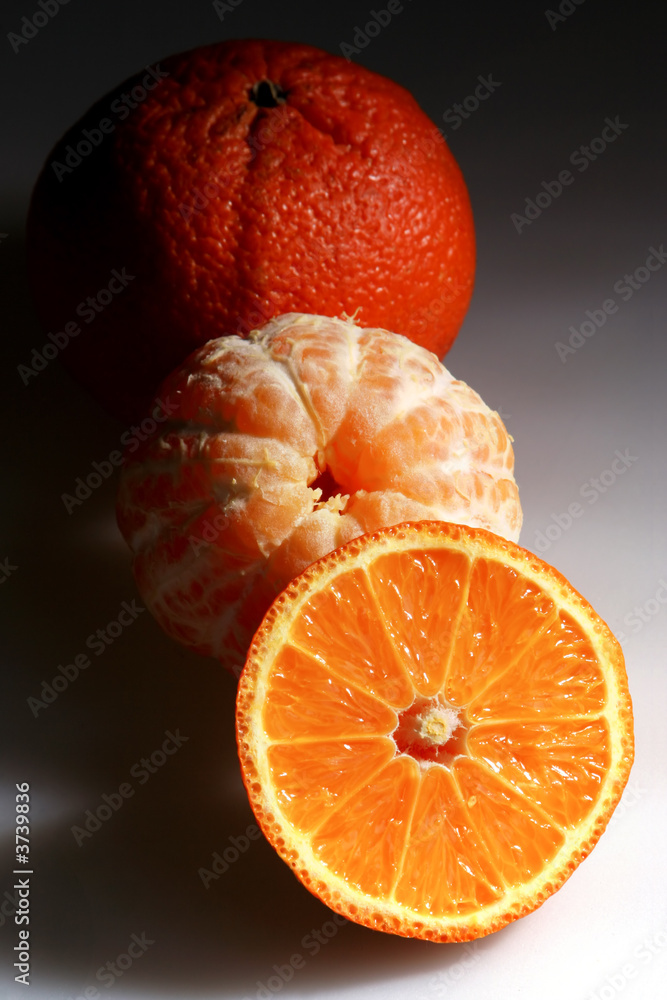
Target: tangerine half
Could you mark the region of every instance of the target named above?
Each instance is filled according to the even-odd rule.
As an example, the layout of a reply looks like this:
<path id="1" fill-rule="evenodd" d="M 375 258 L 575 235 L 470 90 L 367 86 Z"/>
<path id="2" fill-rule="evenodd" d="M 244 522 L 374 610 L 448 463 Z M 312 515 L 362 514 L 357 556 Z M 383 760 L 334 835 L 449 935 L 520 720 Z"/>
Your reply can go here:
<path id="1" fill-rule="evenodd" d="M 534 910 L 561 886 L 597 843 L 625 786 L 633 760 L 632 709 L 621 648 L 603 621 L 557 571 L 515 544 L 482 529 L 437 522 L 398 525 L 356 539 L 309 567 L 276 599 L 253 641 L 237 694 L 237 738 L 243 777 L 257 821 L 273 846 L 306 887 L 340 915 L 371 928 L 436 941 L 463 941 L 486 935 Z"/>

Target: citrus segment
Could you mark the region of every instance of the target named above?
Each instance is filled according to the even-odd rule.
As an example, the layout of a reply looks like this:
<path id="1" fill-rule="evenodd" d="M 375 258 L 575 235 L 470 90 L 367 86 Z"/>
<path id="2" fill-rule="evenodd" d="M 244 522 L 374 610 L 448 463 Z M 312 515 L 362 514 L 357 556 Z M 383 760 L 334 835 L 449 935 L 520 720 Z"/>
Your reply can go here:
<path id="1" fill-rule="evenodd" d="M 268 749 L 268 758 L 273 783 L 279 791 L 279 800 L 286 815 L 295 827 L 307 831 L 313 829 L 346 798 L 362 786 L 366 787 L 376 773 L 394 757 L 395 749 L 391 739 L 382 737 L 347 742 L 342 740 L 309 742 L 307 746 L 303 744 L 272 744 Z"/>
<path id="2" fill-rule="evenodd" d="M 364 690 L 395 707 L 403 707 L 410 704 L 413 698 L 412 684 L 386 633 L 376 609 L 372 591 L 365 573 L 360 569 L 345 574 L 328 590 L 320 592 L 304 605 L 302 615 L 292 632 L 291 641 L 305 649 L 339 678 Z M 350 649 L 350 634 L 355 636 L 354 648 Z"/>
<path id="3" fill-rule="evenodd" d="M 368 568 L 368 574 L 373 586 L 376 602 L 381 609 L 384 628 L 391 641 L 388 645 L 397 650 L 414 686 L 421 696 L 431 696 L 441 689 L 446 675 L 452 642 L 452 636 L 458 625 L 465 598 L 471 562 L 465 553 L 447 553 L 432 550 L 421 553 L 390 553 L 379 556 Z"/>
<path id="4" fill-rule="evenodd" d="M 509 667 L 518 651 L 526 649 L 544 623 L 555 616 L 554 603 L 539 586 L 529 582 L 513 568 L 491 560 L 478 560 L 471 571 L 467 587 L 466 608 L 459 620 L 446 679 L 445 690 L 447 699 L 454 704 L 463 705 L 476 698 L 498 674 Z"/>
<path id="5" fill-rule="evenodd" d="M 419 786 L 419 766 L 408 756 L 402 755 L 393 759 L 372 779 L 373 797 L 369 798 L 368 787 L 359 789 L 317 827 L 311 838 L 313 854 L 330 872 L 344 879 L 345 883 L 370 896 L 390 896 L 396 870 L 400 869 L 409 829 L 410 819 Z"/>
<path id="6" fill-rule="evenodd" d="M 396 902 L 417 912 L 423 910 L 432 916 L 465 915 L 500 898 L 502 886 L 480 838 L 473 826 L 453 775 L 443 768 L 431 768 L 425 772 L 420 783 L 419 793 L 412 820 L 409 841 L 410 850 L 404 860 L 393 894 Z"/>
<path id="7" fill-rule="evenodd" d="M 242 771 L 253 809 L 264 832 L 305 885 L 338 912 L 369 927 L 441 941 L 465 940 L 489 933 L 536 908 L 568 878 L 600 837 L 627 781 L 633 757 L 632 711 L 621 650 L 606 626 L 578 593 L 551 567 L 519 547 L 483 530 L 439 522 L 398 525 L 357 539 L 311 566 L 274 602 L 254 640 L 240 683 L 237 702 L 237 737 Z M 406 704 L 404 682 L 398 696 L 386 687 L 388 677 L 399 677 L 402 663 L 411 695 Z M 450 700 L 449 689 L 470 699 Z"/>
<path id="8" fill-rule="evenodd" d="M 534 803 L 532 796 L 525 795 L 471 755 L 458 757 L 451 767 L 462 797 L 468 808 L 468 815 L 483 838 L 485 848 L 505 888 L 520 886 L 531 878 L 540 874 L 564 842 L 564 836 L 546 812 Z"/>
<path id="9" fill-rule="evenodd" d="M 497 726 L 492 723 L 478 726 L 468 737 L 468 752 L 495 770 L 514 786 L 547 811 L 559 827 L 576 826 L 591 808 L 599 794 L 605 773 L 610 764 L 610 742 L 607 724 L 602 719 L 579 723 L 554 719 L 548 725 L 510 722 Z"/>
<path id="10" fill-rule="evenodd" d="M 592 643 L 590 634 L 566 612 L 561 611 L 553 622 L 543 627 L 538 641 L 526 643 L 525 650 L 517 655 L 510 671 L 492 679 L 479 695 L 473 692 L 468 711 L 471 719 L 478 721 L 496 718 L 519 719 L 536 721 L 545 716 L 549 719 L 597 714 L 602 711 L 606 697 L 604 671 Z"/>
<path id="11" fill-rule="evenodd" d="M 384 704 L 358 688 L 339 678 L 316 661 L 292 646 L 286 645 L 277 656 L 273 668 L 264 709 L 267 733 L 272 740 L 285 740 L 293 738 L 322 739 L 363 735 L 381 735 L 390 733 L 395 726 L 395 713 Z M 312 685 L 313 671 L 318 671 L 322 682 L 316 686 Z"/>

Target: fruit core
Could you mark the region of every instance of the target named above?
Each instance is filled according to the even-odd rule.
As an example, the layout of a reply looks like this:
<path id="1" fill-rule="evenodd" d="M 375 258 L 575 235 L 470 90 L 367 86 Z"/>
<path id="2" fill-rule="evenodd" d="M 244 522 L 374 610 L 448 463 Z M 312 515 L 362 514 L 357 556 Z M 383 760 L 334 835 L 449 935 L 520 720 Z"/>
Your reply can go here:
<path id="1" fill-rule="evenodd" d="M 319 474 L 316 479 L 309 484 L 310 488 L 314 490 L 319 489 L 322 491 L 317 505 L 325 504 L 330 499 L 339 495 L 347 497 L 348 491 L 337 482 L 333 474 L 327 465 Z"/>
<path id="2" fill-rule="evenodd" d="M 250 99 L 259 107 L 269 108 L 276 107 L 286 103 L 287 93 L 279 85 L 268 79 L 264 79 L 254 84 L 249 92 Z"/>
<path id="3" fill-rule="evenodd" d="M 436 696 L 431 698 L 418 697 L 410 707 L 399 713 L 397 726 L 392 735 L 397 748 L 398 753 L 405 753 L 413 757 L 418 763 L 426 765 L 436 763 L 448 765 L 457 755 L 465 752 L 465 742 L 468 726 L 464 710 L 449 704 Z"/>

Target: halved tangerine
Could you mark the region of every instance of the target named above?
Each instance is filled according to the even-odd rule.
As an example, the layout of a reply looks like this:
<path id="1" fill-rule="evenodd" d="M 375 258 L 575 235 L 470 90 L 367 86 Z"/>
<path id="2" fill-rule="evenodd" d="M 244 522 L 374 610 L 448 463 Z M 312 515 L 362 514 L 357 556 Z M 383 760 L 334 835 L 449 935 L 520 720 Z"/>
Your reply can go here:
<path id="1" fill-rule="evenodd" d="M 341 915 L 371 928 L 438 941 L 465 941 L 493 932 L 534 909 L 563 884 L 598 841 L 625 786 L 633 760 L 633 718 L 622 650 L 606 625 L 560 573 L 524 549 L 485 530 L 441 522 L 407 523 L 358 538 L 310 566 L 276 599 L 255 637 L 240 682 L 237 704 L 237 738 L 243 778 L 258 822 L 271 843 L 308 889 Z"/>

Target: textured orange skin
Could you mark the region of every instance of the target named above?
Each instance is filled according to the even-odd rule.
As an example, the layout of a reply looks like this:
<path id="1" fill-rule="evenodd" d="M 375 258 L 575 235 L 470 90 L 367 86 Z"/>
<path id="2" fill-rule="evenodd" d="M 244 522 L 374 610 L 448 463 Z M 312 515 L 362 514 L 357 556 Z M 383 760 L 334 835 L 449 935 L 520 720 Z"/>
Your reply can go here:
<path id="1" fill-rule="evenodd" d="M 245 334 L 275 315 L 295 311 L 335 316 L 356 314 L 357 325 L 383 327 L 406 335 L 442 357 L 456 336 L 472 295 L 475 255 L 472 214 L 462 175 L 439 132 L 406 90 L 380 75 L 310 46 L 276 41 L 233 40 L 176 55 L 158 64 L 163 78 L 123 120 L 111 106 L 146 77 L 145 70 L 103 98 L 57 143 L 35 187 L 28 223 L 29 274 L 39 317 L 47 331 L 61 331 L 67 322 L 77 322 L 81 331 L 62 352 L 62 361 L 107 409 L 128 420 L 143 414 L 161 380 L 196 347 L 227 332 Z M 65 162 L 67 145 L 75 146 L 106 117 L 116 126 L 82 162 L 59 180 L 52 161 Z M 76 312 L 78 304 L 108 285 L 113 268 L 135 277 L 89 324 Z M 269 79 L 287 94 L 284 104 L 261 108 L 251 97 L 252 86 Z"/>

